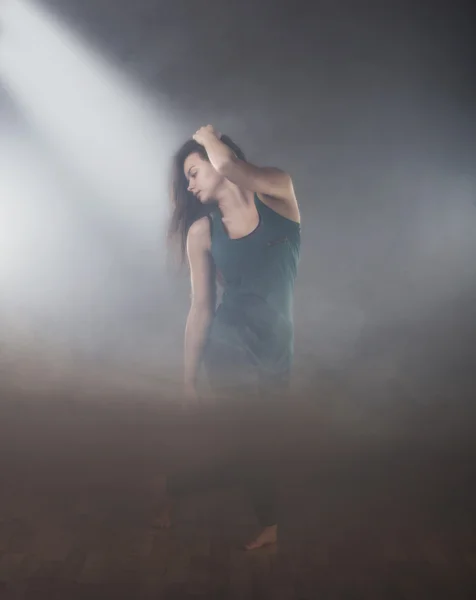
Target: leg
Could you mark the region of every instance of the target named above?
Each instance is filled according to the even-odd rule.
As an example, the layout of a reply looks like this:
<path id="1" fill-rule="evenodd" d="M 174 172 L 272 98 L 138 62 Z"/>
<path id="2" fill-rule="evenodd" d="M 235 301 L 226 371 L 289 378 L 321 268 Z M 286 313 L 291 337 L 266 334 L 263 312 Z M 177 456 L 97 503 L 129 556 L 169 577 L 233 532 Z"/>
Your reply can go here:
<path id="1" fill-rule="evenodd" d="M 277 488 L 276 481 L 272 474 L 263 469 L 251 474 L 248 473 L 245 479 L 245 483 L 248 494 L 260 526 L 260 531 L 256 538 L 245 545 L 246 551 L 277 543 Z"/>
<path id="2" fill-rule="evenodd" d="M 265 475 L 253 477 L 248 481 L 248 492 L 257 518 L 261 527 L 268 527 L 277 524 L 277 514 L 276 499 L 277 493 L 275 481 L 269 476 Z"/>
<path id="3" fill-rule="evenodd" d="M 248 401 L 253 400 L 257 401 L 266 388 L 275 388 L 281 392 L 288 383 L 288 371 L 284 372 L 282 376 L 263 374 L 257 361 L 251 359 L 240 328 L 224 322 L 215 322 L 214 335 L 210 338 L 205 355 L 204 361 L 211 387 L 216 390 L 229 388 L 234 391 L 233 397 L 248 397 L 244 407 L 247 412 L 251 408 Z M 261 530 L 257 537 L 244 547 L 249 550 L 277 542 L 276 487 L 275 479 L 266 468 L 256 469 L 256 462 L 254 468 L 245 468 L 245 487 L 260 525 Z"/>
<path id="4" fill-rule="evenodd" d="M 156 525 L 160 528 L 167 528 L 171 527 L 173 520 L 173 511 L 180 499 L 189 494 L 214 487 L 219 487 L 226 484 L 230 476 L 223 466 L 219 466 L 199 473 L 195 472 L 177 473 L 172 474 L 165 477 L 163 497 L 156 519 Z"/>
<path id="5" fill-rule="evenodd" d="M 248 468 L 243 478 L 246 491 L 260 525 L 260 531 L 256 537 L 245 546 L 246 551 L 277 543 L 277 487 L 274 475 L 263 468 Z M 159 527 L 164 528 L 170 527 L 172 523 L 172 512 L 178 501 L 185 495 L 202 490 L 225 485 L 235 478 L 236 467 L 231 460 L 227 465 L 212 469 L 205 473 L 184 474 L 180 473 L 167 477 L 165 496 L 156 522 Z"/>
<path id="6" fill-rule="evenodd" d="M 244 546 L 248 550 L 257 549 L 264 546 L 277 543 L 278 525 L 277 503 L 278 499 L 278 489 L 276 477 L 269 464 L 259 462 L 259 465 L 252 469 L 247 469 L 247 475 L 245 479 L 247 490 L 261 529 L 256 538 Z M 266 391 L 276 391 L 280 393 L 289 389 L 289 371 L 286 371 L 278 375 L 272 380 L 265 378 L 262 379 L 260 388 L 262 393 L 266 394 Z"/>

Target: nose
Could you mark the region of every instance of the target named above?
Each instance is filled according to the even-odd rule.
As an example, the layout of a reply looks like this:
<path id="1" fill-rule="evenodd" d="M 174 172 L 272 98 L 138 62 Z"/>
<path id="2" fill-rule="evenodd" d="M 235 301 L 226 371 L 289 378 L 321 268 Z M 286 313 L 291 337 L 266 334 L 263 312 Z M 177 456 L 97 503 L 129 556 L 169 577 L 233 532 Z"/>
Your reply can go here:
<path id="1" fill-rule="evenodd" d="M 189 192 L 192 192 L 193 191 L 192 184 L 193 183 L 189 182 L 188 188 L 187 188 Z"/>

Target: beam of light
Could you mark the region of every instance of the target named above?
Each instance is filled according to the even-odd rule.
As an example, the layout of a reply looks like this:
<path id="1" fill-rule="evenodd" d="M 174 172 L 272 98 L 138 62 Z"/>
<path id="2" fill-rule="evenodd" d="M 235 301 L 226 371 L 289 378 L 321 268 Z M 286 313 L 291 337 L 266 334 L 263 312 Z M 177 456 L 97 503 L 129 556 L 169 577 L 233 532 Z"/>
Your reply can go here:
<path id="1" fill-rule="evenodd" d="M 59 315 L 62 306 L 67 305 L 69 309 L 82 302 L 96 279 L 101 275 L 100 270 L 105 257 L 90 247 L 92 242 L 77 223 L 76 216 L 69 204 L 64 202 L 64 184 L 57 172 L 33 144 L 29 136 L 17 134 L 2 137 L 0 144 L 0 176 L 2 199 L 0 203 L 0 291 L 2 306 L 20 304 L 25 308 L 37 311 L 49 307 Z M 82 295 L 81 288 L 86 291 Z"/>
<path id="2" fill-rule="evenodd" d="M 0 78 L 32 127 L 42 136 L 47 146 L 75 171 L 98 196 L 109 200 L 111 218 L 127 221 L 141 235 L 157 239 L 157 230 L 167 208 L 167 182 L 165 170 L 169 165 L 170 148 L 175 145 L 172 109 L 163 102 L 160 114 L 146 97 L 91 49 L 87 47 L 57 19 L 33 3 L 25 0 L 11 0 L 3 7 L 0 55 Z"/>
<path id="3" fill-rule="evenodd" d="M 7 292 L 8 288 L 15 287 L 30 259 L 35 254 L 34 250 L 39 241 L 37 233 L 38 224 L 46 225 L 45 212 L 51 212 L 46 207 L 36 203 L 37 195 L 44 193 L 41 177 L 42 173 L 37 162 L 32 162 L 19 139 L 8 139 L 6 144 L 2 135 L 2 141 L 0 148 L 2 159 L 0 163 L 0 175 L 2 202 L 0 202 L 0 254 L 2 258 L 0 272 L 0 288 L 3 298 Z"/>

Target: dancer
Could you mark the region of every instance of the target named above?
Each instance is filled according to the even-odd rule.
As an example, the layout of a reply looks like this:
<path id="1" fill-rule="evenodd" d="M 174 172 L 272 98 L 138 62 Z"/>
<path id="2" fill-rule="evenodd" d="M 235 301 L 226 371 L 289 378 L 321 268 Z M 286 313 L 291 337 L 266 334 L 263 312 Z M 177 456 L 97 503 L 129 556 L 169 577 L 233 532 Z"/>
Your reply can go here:
<path id="1" fill-rule="evenodd" d="M 180 148 L 174 159 L 172 198 L 174 207 L 170 228 L 170 236 L 180 241 L 183 259 L 187 258 L 190 267 L 192 292 L 190 309 L 186 325 L 184 359 L 184 392 L 190 401 L 197 399 L 197 376 L 203 363 L 212 390 L 232 389 L 234 396 L 265 393 L 273 388 L 281 391 L 289 385 L 293 353 L 293 295 L 300 250 L 300 214 L 290 175 L 278 169 L 257 167 L 246 161 L 243 153 L 229 137 L 220 135 L 210 124 L 201 128 Z M 277 542 L 276 494 L 273 479 L 269 473 L 261 472 L 247 477 L 247 487 L 262 530 L 245 548 L 249 550 Z M 174 499 L 191 487 L 185 482 L 170 477 L 167 483 L 167 497 L 158 520 L 161 526 L 170 526 Z M 223 288 L 222 300 L 216 309 L 216 280 Z"/>

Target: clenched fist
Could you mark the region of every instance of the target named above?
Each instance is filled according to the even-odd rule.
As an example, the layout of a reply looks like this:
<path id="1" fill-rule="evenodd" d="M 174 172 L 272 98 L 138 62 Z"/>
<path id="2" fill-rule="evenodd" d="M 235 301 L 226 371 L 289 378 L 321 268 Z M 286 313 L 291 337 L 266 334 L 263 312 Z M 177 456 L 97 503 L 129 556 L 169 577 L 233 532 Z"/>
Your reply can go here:
<path id="1" fill-rule="evenodd" d="M 212 125 L 202 126 L 193 136 L 193 139 L 201 145 L 205 146 L 206 142 L 212 138 L 220 139 L 221 135 Z"/>

